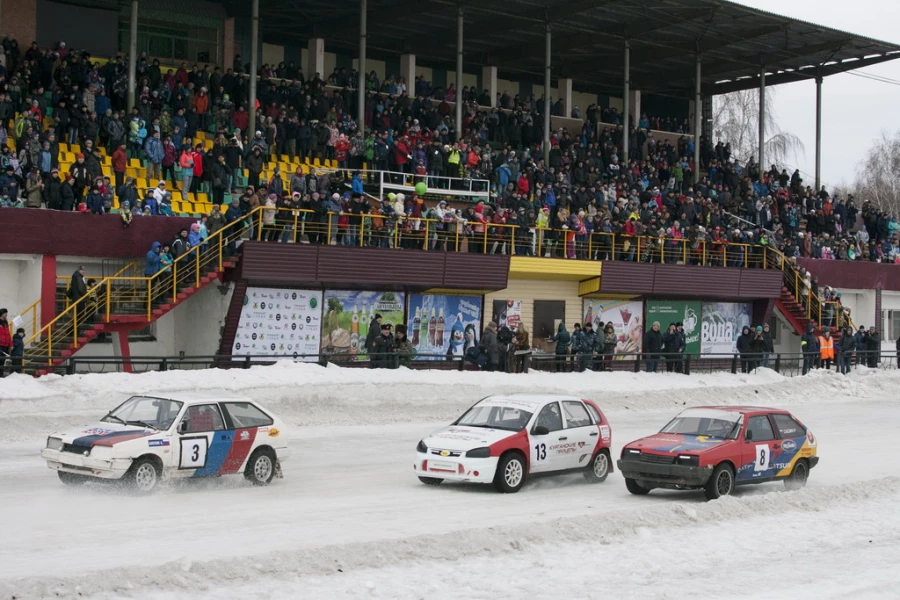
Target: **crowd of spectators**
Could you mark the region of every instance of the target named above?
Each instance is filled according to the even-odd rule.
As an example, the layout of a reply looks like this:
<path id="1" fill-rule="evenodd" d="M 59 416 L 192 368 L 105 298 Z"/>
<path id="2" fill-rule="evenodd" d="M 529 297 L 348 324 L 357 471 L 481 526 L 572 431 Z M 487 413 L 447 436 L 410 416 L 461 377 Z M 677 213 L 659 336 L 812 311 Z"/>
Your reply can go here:
<path id="1" fill-rule="evenodd" d="M 704 249 L 714 250 L 712 264 L 759 264 L 763 247 L 775 247 L 789 257 L 900 262 L 897 218 L 864 201 L 837 197 L 805 185 L 799 173 L 737 160 L 727 145 L 700 138 L 701 178 L 692 185 L 694 142 L 684 134 L 675 144 L 652 137 L 652 124 L 684 131 L 687 124 L 642 117 L 628 129 L 630 156 L 621 156 L 625 127 L 603 127 L 622 118 L 614 109 L 589 106 L 580 131 L 560 129 L 551 133 L 549 162 L 541 156 L 543 101 L 500 94 L 498 108 L 478 110 L 489 98 L 473 89 L 435 88 L 422 76 L 416 78 L 413 97 L 408 96 L 403 78 L 368 76 L 364 125 L 355 120 L 355 72 L 339 68 L 325 80 L 317 73 L 308 78 L 293 63 L 260 68 L 257 131 L 248 133 L 246 66 L 237 56 L 231 69 L 183 64 L 164 71 L 157 60 L 139 56 L 137 106 L 127 114 L 127 60 L 113 59 L 100 66 L 90 55 L 65 48 L 41 49 L 34 43 L 24 53 L 7 37 L 0 69 L 0 121 L 14 124 L 10 132 L 0 126 L 0 204 L 97 213 L 109 212 L 117 195 L 122 211 L 134 216 L 172 214 L 171 193 L 210 190 L 214 204 L 223 205 L 226 192 L 237 194 L 242 169 L 247 169 L 248 184 L 236 205 L 245 213 L 259 206 L 302 208 L 315 212 L 350 212 L 338 226 L 354 243 L 366 228 L 365 214 L 381 217 L 380 226 L 418 230 L 417 220 L 432 217 L 446 230 L 461 231 L 471 240 L 469 250 L 599 259 L 699 261 Z M 371 201 L 364 196 L 362 176 L 354 178 L 351 198 L 344 195 L 351 171 L 366 166 L 412 174 L 432 188 L 440 176 L 488 180 L 494 192 L 491 203 L 456 209 L 409 194 Z M 341 168 L 337 175 L 279 172 L 264 180 L 272 156 L 334 158 Z M 68 172 L 59 174 L 59 142 L 80 143 L 81 152 Z M 124 175 L 129 157 L 145 161 L 148 186 Z M 611 245 L 612 236 L 650 236 L 649 250 L 640 256 L 634 244 Z M 542 245 L 505 243 L 511 227 L 524 239 L 543 229 Z M 112 156 L 113 181 L 101 174 L 101 146 Z M 449 102 L 463 100 L 463 122 L 458 133 Z M 195 140 L 197 131 L 208 131 L 215 141 L 210 151 Z M 728 252 L 743 245 L 753 248 L 754 261 L 746 251 Z M 487 226 L 492 245 L 479 243 Z M 422 244 L 440 242 L 437 232 Z"/>

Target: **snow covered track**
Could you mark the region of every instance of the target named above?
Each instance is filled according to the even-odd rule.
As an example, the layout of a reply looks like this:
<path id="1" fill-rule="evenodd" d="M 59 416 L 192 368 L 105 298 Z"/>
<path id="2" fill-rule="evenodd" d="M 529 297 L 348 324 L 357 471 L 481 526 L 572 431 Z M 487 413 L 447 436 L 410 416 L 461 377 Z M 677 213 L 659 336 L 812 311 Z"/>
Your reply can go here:
<path id="1" fill-rule="evenodd" d="M 320 546 L 316 548 L 258 555 L 249 560 L 175 561 L 151 568 L 133 567 L 96 571 L 89 575 L 60 578 L 42 576 L 0 582 L 0 597 L 32 598 L 101 596 L 118 597 L 162 592 L 215 591 L 223 586 L 241 585 L 250 580 L 265 580 L 268 586 L 279 586 L 271 578 L 282 578 L 281 589 L 297 578 L 332 575 L 431 560 L 447 561 L 479 557 L 496 557 L 530 551 L 565 540 L 567 544 L 630 544 L 632 539 L 658 535 L 662 530 L 668 535 L 682 535 L 677 529 L 699 526 L 720 526 L 721 543 L 730 538 L 727 526 L 756 519 L 774 520 L 786 515 L 799 520 L 807 513 L 822 513 L 840 507 L 877 511 L 900 501 L 900 478 L 892 477 L 844 485 L 809 488 L 793 493 L 778 491 L 759 495 L 732 497 L 704 504 L 685 504 L 676 502 L 577 518 L 565 518 L 525 525 L 462 530 L 438 536 L 420 535 L 397 540 L 392 543 L 370 542 Z M 885 523 L 893 533 L 900 532 L 900 524 L 894 516 L 893 522 Z"/>
<path id="2" fill-rule="evenodd" d="M 788 380 L 768 371 L 754 375 L 541 374 L 435 373 L 358 370 L 286 364 L 247 370 L 0 379 L 0 600 L 50 597 L 219 600 L 223 598 L 541 598 L 682 598 L 698 575 L 726 571 L 733 582 L 755 582 L 718 593 L 721 597 L 872 598 L 895 598 L 900 560 L 900 463 L 893 459 L 900 425 L 899 373 L 858 372 L 848 378 L 825 372 Z M 715 403 L 772 405 L 792 409 L 817 435 L 821 459 L 804 491 L 784 494 L 780 482 L 739 488 L 736 497 L 706 504 L 702 493 L 655 490 L 644 498 L 629 495 L 618 472 L 598 486 L 585 483 L 580 475 L 532 481 L 511 497 L 474 485 L 421 486 L 411 470 L 415 443 L 485 394 L 513 391 L 575 393 L 598 401 L 613 424 L 613 456 L 629 441 L 657 430 L 682 406 Z M 285 463 L 285 479 L 258 489 L 237 478 L 175 484 L 150 497 L 126 496 L 99 484 L 66 489 L 37 454 L 50 430 L 88 423 L 132 393 L 199 389 L 232 391 L 259 399 L 293 426 L 288 433 L 295 456 Z"/>

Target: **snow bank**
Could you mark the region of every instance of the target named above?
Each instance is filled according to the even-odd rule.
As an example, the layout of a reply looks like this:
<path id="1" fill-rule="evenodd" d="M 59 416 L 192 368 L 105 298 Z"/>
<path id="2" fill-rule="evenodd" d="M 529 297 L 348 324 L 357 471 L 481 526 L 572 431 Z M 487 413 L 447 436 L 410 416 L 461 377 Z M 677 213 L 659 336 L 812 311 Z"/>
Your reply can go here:
<path id="1" fill-rule="evenodd" d="M 522 392 L 567 393 L 597 400 L 605 411 L 668 410 L 681 406 L 730 403 L 780 405 L 867 396 L 871 393 L 894 390 L 900 381 L 900 373 L 862 370 L 847 378 L 834 372 L 816 372 L 804 378 L 786 378 L 764 368 L 749 376 L 721 373 L 692 375 L 632 373 L 575 373 L 557 374 L 538 372 L 517 375 L 481 372 L 386 370 L 329 367 L 284 361 L 271 366 L 256 366 L 250 369 L 175 371 L 134 374 L 117 373 L 62 376 L 49 375 L 38 379 L 16 375 L 0 380 L 0 439 L 11 441 L 31 440 L 56 429 L 82 425 L 110 409 L 132 394 L 205 390 L 250 396 L 266 405 L 292 425 L 353 425 L 448 421 L 479 398 L 492 394 Z"/>
<path id="2" fill-rule="evenodd" d="M 661 538 L 672 562 L 695 554 L 681 544 L 682 537 L 698 526 L 717 526 L 716 535 L 705 542 L 714 555 L 732 550 L 733 545 L 744 540 L 730 536 L 734 524 L 756 523 L 755 545 L 774 550 L 769 542 L 761 543 L 776 532 L 766 530 L 765 523 L 784 515 L 800 518 L 815 512 L 814 521 L 827 509 L 853 508 L 868 520 L 877 522 L 886 509 L 896 518 L 896 504 L 900 498 L 900 479 L 895 477 L 848 485 L 815 487 L 792 493 L 780 492 L 729 498 L 702 504 L 673 503 L 645 508 L 512 526 L 465 530 L 443 535 L 422 535 L 402 538 L 389 542 L 363 542 L 204 562 L 179 561 L 152 568 L 124 568 L 95 572 L 88 576 L 58 578 L 47 576 L 0 582 L 0 597 L 32 598 L 55 597 L 59 598 L 94 597 L 119 598 L 173 593 L 178 597 L 196 597 L 202 592 L 210 592 L 209 597 L 232 596 L 226 591 L 229 586 L 246 586 L 255 580 L 256 597 L 296 597 L 305 593 L 303 586 L 291 591 L 288 585 L 299 577 L 318 577 L 402 565 L 413 571 L 424 562 L 431 565 L 428 574 L 444 574 L 464 585 L 466 572 L 450 561 L 481 557 L 528 556 L 527 551 L 549 547 L 557 553 L 577 544 L 597 546 L 623 545 Z M 790 557 L 795 539 L 778 538 L 786 559 Z M 662 582 L 673 565 L 659 564 L 654 567 Z M 817 543 L 840 547 L 840 540 L 816 539 Z M 682 565 L 690 577 L 698 572 L 689 564 Z M 627 564 L 605 566 L 612 571 L 631 566 Z M 456 596 L 455 592 L 444 588 L 443 598 Z M 277 591 L 274 596 L 264 593 L 263 586 Z M 562 574 L 571 573 L 575 565 L 569 563 Z M 405 596 L 424 597 L 408 592 Z M 634 573 L 644 579 L 647 573 Z M 528 586 L 539 582 L 532 578 Z"/>

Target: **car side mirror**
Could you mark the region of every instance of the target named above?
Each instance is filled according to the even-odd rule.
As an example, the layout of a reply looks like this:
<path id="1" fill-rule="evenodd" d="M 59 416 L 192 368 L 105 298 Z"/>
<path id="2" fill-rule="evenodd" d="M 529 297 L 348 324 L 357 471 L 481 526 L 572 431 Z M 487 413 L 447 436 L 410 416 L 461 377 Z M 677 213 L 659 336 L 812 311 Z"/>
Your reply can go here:
<path id="1" fill-rule="evenodd" d="M 187 433 L 188 425 L 188 421 L 184 420 L 179 423 L 177 430 L 179 434 L 183 434 Z"/>
<path id="2" fill-rule="evenodd" d="M 752 441 L 753 437 L 752 434 L 752 430 L 747 430 L 747 432 L 745 434 L 745 440 L 748 441 Z"/>
<path id="3" fill-rule="evenodd" d="M 548 428 L 544 426 L 538 426 L 540 425 L 533 427 L 532 434 L 535 435 L 548 435 L 550 432 Z"/>

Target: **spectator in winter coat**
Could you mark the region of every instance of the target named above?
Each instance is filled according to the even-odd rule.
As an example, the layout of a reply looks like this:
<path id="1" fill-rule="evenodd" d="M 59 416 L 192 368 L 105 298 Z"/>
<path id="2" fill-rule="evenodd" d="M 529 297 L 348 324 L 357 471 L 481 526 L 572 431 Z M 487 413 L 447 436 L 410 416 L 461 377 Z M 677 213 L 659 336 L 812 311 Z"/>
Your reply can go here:
<path id="1" fill-rule="evenodd" d="M 86 200 L 88 210 L 93 214 L 104 214 L 104 200 L 99 188 L 93 187 Z"/>
<path id="2" fill-rule="evenodd" d="M 660 330 L 660 326 L 659 322 L 653 322 L 651 329 L 644 334 L 642 349 L 646 366 L 646 372 L 657 372 L 658 361 L 663 348 L 663 336 Z"/>
<path id="3" fill-rule="evenodd" d="M 857 347 L 857 339 L 851 328 L 845 328 L 842 334 L 839 349 L 838 362 L 839 372 L 842 374 L 849 374 L 851 370 L 852 358 L 853 354 Z"/>
<path id="4" fill-rule="evenodd" d="M 10 353 L 12 366 L 11 371 L 15 373 L 22 373 L 24 350 L 25 328 L 18 328 L 12 339 L 12 350 Z M 0 374 L 2 374 L 2 368 L 0 368 Z"/>
<path id="5" fill-rule="evenodd" d="M 564 323 L 559 323 L 557 334 L 549 338 L 549 341 L 556 342 L 555 352 L 556 358 L 555 365 L 555 369 L 558 373 L 565 370 L 566 355 L 568 355 L 571 341 L 571 337 L 566 328 Z"/>
<path id="6" fill-rule="evenodd" d="M 158 273 L 161 267 L 160 260 L 160 256 L 162 245 L 156 241 L 151 244 L 151 250 L 147 252 L 145 264 L 145 276 L 150 277 Z"/>
<path id="7" fill-rule="evenodd" d="M 741 359 L 741 365 L 742 373 L 750 373 L 752 361 L 752 344 L 754 336 L 749 326 L 744 326 L 741 333 L 736 342 L 736 349 Z"/>
<path id="8" fill-rule="evenodd" d="M 11 353 L 13 343 L 8 320 L 8 310 L 5 308 L 0 308 L 0 376 L 3 376 L 3 367 L 5 363 L 7 355 Z"/>
<path id="9" fill-rule="evenodd" d="M 392 355 L 394 351 L 394 341 L 390 331 L 390 324 L 384 324 L 380 326 L 380 335 L 375 336 L 372 345 L 370 363 L 373 368 L 392 368 L 394 365 L 394 358 Z"/>
<path id="10" fill-rule="evenodd" d="M 803 364 L 802 375 L 807 374 L 809 370 L 813 368 L 819 355 L 819 343 L 818 338 L 814 332 L 815 326 L 811 323 L 807 326 L 807 330 L 801 338 L 801 348 L 803 355 Z"/>
<path id="11" fill-rule="evenodd" d="M 112 168 L 115 178 L 116 189 L 119 190 L 124 183 L 127 166 L 127 160 L 126 146 L 121 143 L 111 157 Z"/>
<path id="12" fill-rule="evenodd" d="M 500 346 L 497 337 L 497 324 L 493 321 L 488 323 L 484 331 L 481 343 L 482 348 L 488 357 L 488 361 L 485 367 L 486 371 L 493 371 L 498 369 L 500 364 Z"/>
<path id="13" fill-rule="evenodd" d="M 151 180 L 157 180 L 162 179 L 162 162 L 165 156 L 165 152 L 158 132 L 153 132 L 153 134 L 147 138 L 144 147 L 145 154 L 147 161 L 147 184 L 150 185 Z"/>

